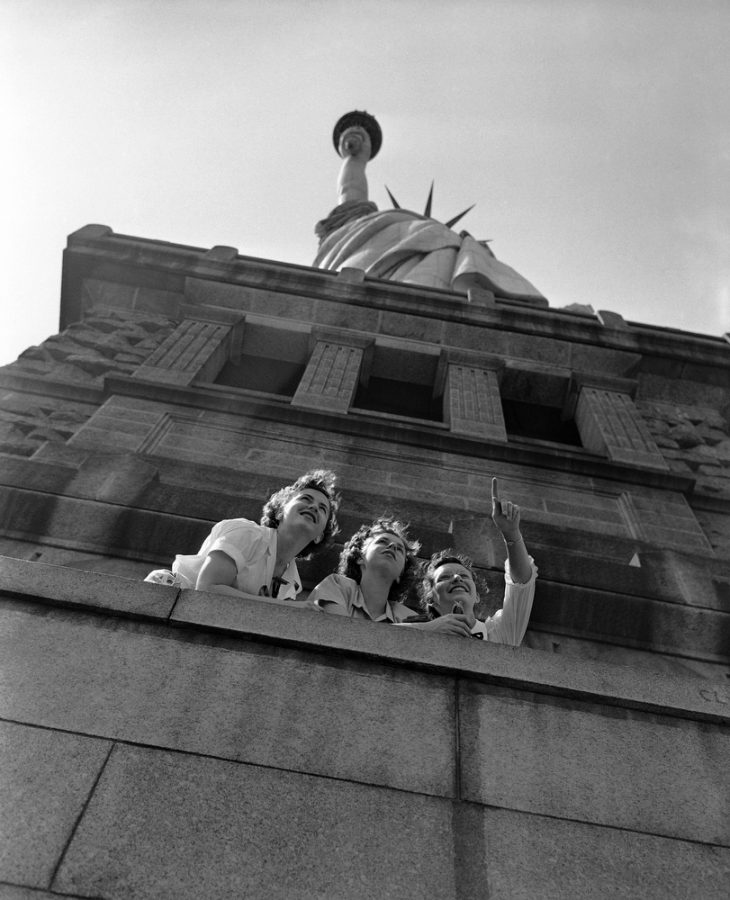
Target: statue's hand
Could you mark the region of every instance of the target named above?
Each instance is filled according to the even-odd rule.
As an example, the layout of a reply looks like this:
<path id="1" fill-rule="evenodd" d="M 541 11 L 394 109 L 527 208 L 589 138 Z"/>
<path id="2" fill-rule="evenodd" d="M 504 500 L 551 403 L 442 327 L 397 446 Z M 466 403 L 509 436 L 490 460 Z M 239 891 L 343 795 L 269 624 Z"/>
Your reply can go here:
<path id="1" fill-rule="evenodd" d="M 344 131 L 340 138 L 339 147 L 340 154 L 343 158 L 350 157 L 360 162 L 365 163 L 370 159 L 371 149 L 371 144 L 369 136 L 362 128 L 357 127 L 353 127 Z"/>

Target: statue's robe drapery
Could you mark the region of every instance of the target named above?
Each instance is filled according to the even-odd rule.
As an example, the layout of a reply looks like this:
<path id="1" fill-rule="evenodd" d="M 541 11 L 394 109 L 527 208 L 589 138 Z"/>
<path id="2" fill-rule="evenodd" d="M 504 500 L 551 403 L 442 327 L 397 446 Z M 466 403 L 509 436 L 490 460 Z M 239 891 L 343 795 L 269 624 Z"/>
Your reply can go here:
<path id="1" fill-rule="evenodd" d="M 372 277 L 465 293 L 470 287 L 481 287 L 503 297 L 527 300 L 544 300 L 543 295 L 526 279 L 509 266 L 496 259 L 486 244 L 476 240 L 465 232 L 458 234 L 435 220 L 407 210 L 397 209 L 379 212 L 373 203 L 342 204 L 315 227 L 321 241 L 313 266 L 336 271 L 344 267 L 359 268 Z"/>

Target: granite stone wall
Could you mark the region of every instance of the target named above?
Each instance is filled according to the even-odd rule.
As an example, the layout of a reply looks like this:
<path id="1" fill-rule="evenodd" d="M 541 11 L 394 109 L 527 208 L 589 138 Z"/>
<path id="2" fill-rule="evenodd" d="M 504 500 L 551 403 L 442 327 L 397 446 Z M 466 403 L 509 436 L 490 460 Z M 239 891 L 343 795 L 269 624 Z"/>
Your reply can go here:
<path id="1" fill-rule="evenodd" d="M 2 558 L 0 565 L 0 631 L 3 689 L 0 693 L 0 897 L 49 896 L 104 898 L 340 898 L 403 897 L 463 900 L 486 895 L 495 898 L 725 897 L 730 868 L 727 690 L 723 686 L 677 676 L 661 678 L 602 663 L 571 661 L 541 651 L 487 645 L 331 617 L 252 599 L 245 601 Z"/>

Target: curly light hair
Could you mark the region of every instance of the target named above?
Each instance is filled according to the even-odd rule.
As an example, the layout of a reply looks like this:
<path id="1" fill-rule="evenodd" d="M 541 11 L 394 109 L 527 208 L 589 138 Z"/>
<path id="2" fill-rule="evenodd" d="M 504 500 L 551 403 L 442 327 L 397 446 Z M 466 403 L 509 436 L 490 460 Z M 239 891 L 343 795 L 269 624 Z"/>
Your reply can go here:
<path id="1" fill-rule="evenodd" d="M 408 524 L 387 516 L 381 516 L 370 524 L 361 526 L 344 545 L 339 560 L 338 572 L 360 583 L 362 572 L 358 562 L 362 559 L 365 545 L 370 538 L 382 533 L 394 534 L 403 541 L 405 549 L 405 562 L 402 574 L 391 586 L 388 596 L 388 602 L 404 602 L 418 575 L 418 567 L 417 554 L 420 549 L 420 542 L 410 538 L 407 531 Z"/>
<path id="2" fill-rule="evenodd" d="M 435 587 L 436 573 L 437 569 L 446 564 L 453 563 L 459 564 L 468 570 L 474 580 L 477 592 L 477 607 L 482 601 L 482 596 L 489 593 L 489 588 L 482 578 L 474 572 L 473 565 L 471 558 L 451 548 L 447 548 L 432 555 L 431 559 L 422 567 L 417 588 L 420 606 L 428 615 L 431 611 L 432 605 L 430 597 Z"/>
<path id="3" fill-rule="evenodd" d="M 336 476 L 332 471 L 324 469 L 309 470 L 293 483 L 282 488 L 272 494 L 263 506 L 260 524 L 277 529 L 282 518 L 284 507 L 294 495 L 308 489 L 316 490 L 324 494 L 329 499 L 330 509 L 321 542 L 312 541 L 300 552 L 299 558 L 307 559 L 330 546 L 339 529 L 337 514 L 342 497 L 335 491 Z"/>

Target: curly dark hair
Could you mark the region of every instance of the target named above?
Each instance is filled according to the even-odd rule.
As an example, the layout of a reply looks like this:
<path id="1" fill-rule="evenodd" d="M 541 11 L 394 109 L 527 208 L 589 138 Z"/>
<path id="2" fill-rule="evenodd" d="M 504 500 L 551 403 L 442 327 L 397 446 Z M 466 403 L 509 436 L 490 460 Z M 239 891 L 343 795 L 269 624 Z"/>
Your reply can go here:
<path id="1" fill-rule="evenodd" d="M 358 563 L 362 558 L 365 544 L 369 538 L 382 533 L 394 534 L 402 540 L 406 550 L 404 569 L 399 579 L 392 584 L 388 596 L 388 602 L 403 602 L 416 579 L 418 572 L 417 554 L 420 549 L 420 542 L 411 539 L 407 534 L 408 524 L 387 516 L 381 516 L 370 524 L 361 526 L 345 544 L 339 558 L 338 572 L 354 580 L 359 584 L 362 572 Z"/>
<path id="2" fill-rule="evenodd" d="M 477 591 L 477 605 L 481 604 L 481 595 L 489 593 L 489 589 L 483 579 L 477 576 L 473 569 L 473 563 L 471 558 L 451 548 L 447 548 L 432 555 L 431 559 L 421 568 L 420 577 L 417 588 L 420 606 L 428 614 L 431 610 L 430 595 L 435 586 L 436 570 L 447 563 L 458 563 L 468 570 L 474 579 Z"/>
<path id="3" fill-rule="evenodd" d="M 291 498 L 300 492 L 309 489 L 317 490 L 325 495 L 330 503 L 330 511 L 321 542 L 311 541 L 301 552 L 298 558 L 307 559 L 330 546 L 339 529 L 336 515 L 341 501 L 341 496 L 335 491 L 336 476 L 332 471 L 324 469 L 316 469 L 307 472 L 293 483 L 282 488 L 272 494 L 263 506 L 260 524 L 273 528 L 278 528 L 285 506 Z"/>

